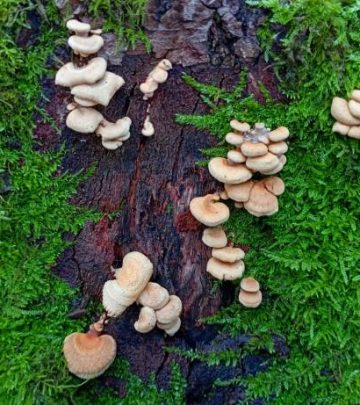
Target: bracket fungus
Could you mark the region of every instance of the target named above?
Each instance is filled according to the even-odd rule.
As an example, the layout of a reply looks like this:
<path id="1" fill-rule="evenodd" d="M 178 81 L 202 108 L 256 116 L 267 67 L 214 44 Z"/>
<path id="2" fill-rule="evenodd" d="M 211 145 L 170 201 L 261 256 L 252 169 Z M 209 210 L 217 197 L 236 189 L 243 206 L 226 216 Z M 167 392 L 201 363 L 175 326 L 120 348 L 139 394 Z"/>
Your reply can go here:
<path id="1" fill-rule="evenodd" d="M 248 180 L 252 177 L 251 171 L 243 164 L 238 164 L 231 162 L 227 159 L 220 157 L 215 157 L 210 160 L 208 167 L 210 174 L 217 180 L 223 183 L 232 184 L 237 184 L 242 183 Z"/>
<path id="2" fill-rule="evenodd" d="M 230 215 L 229 208 L 223 203 L 219 202 L 220 198 L 218 194 L 209 194 L 202 197 L 196 197 L 191 200 L 190 205 L 190 210 L 192 214 L 198 221 L 207 226 L 211 227 L 215 227 L 227 221 Z"/>
<path id="3" fill-rule="evenodd" d="M 172 336 L 176 334 L 177 333 L 181 326 L 181 320 L 178 316 L 176 319 L 171 322 L 167 323 L 163 323 L 157 322 L 157 327 L 160 329 L 164 330 L 167 334 L 167 335 Z"/>
<path id="4" fill-rule="evenodd" d="M 244 262 L 241 260 L 237 260 L 233 262 L 226 262 L 218 259 L 214 257 L 211 257 L 208 262 L 206 271 L 210 274 L 217 279 L 222 280 L 235 280 L 241 278 L 244 272 L 245 268 Z"/>
<path id="5" fill-rule="evenodd" d="M 93 133 L 104 119 L 103 115 L 95 109 L 91 108 L 78 107 L 72 110 L 68 115 L 66 119 L 66 123 L 67 127 L 77 132 L 82 133 Z"/>
<path id="6" fill-rule="evenodd" d="M 202 242 L 209 247 L 216 248 L 222 248 L 226 246 L 227 244 L 227 237 L 223 229 L 221 228 L 217 227 L 215 228 L 206 228 L 203 232 L 202 238 Z"/>
<path id="7" fill-rule="evenodd" d="M 167 80 L 168 76 L 168 71 L 172 69 L 172 65 L 170 61 L 166 59 L 161 60 L 149 74 L 144 82 L 140 84 L 140 90 L 144 95 L 144 100 L 147 100 L 153 97 L 154 93 L 157 89 L 159 84 L 163 83 Z"/>
<path id="8" fill-rule="evenodd" d="M 98 329 L 95 325 L 91 325 L 90 330 L 86 333 L 75 332 L 65 338 L 63 346 L 63 352 L 70 372 L 80 378 L 85 379 L 92 379 L 102 374 L 112 363 L 116 355 L 116 342 L 112 336 L 105 334 L 101 335 L 102 328 Z"/>
<path id="9" fill-rule="evenodd" d="M 147 333 L 151 331 L 151 330 L 155 328 L 157 319 L 156 316 L 154 309 L 145 306 L 141 308 L 138 320 L 134 323 L 134 329 L 140 333 Z"/>
<path id="10" fill-rule="evenodd" d="M 182 303 L 179 297 L 175 295 L 170 295 L 168 301 L 166 305 L 160 309 L 156 311 L 156 315 L 157 321 L 158 322 L 162 324 L 168 324 L 176 320 L 180 316 L 182 309 Z"/>
<path id="11" fill-rule="evenodd" d="M 102 145 L 107 149 L 112 150 L 116 149 L 122 145 L 122 143 L 130 137 L 130 133 L 131 119 L 128 117 L 124 117 L 112 123 L 104 119 L 100 124 L 96 130 L 96 134 L 102 138 Z"/>
<path id="12" fill-rule="evenodd" d="M 248 308 L 257 308 L 261 304 L 262 300 L 262 295 L 259 283 L 255 279 L 251 277 L 243 278 L 240 285 L 239 302 L 244 306 Z"/>
<path id="13" fill-rule="evenodd" d="M 353 90 L 349 101 L 339 97 L 334 97 L 331 107 L 331 114 L 336 120 L 331 130 L 342 135 L 346 135 L 356 139 L 360 139 L 360 90 Z"/>
<path id="14" fill-rule="evenodd" d="M 149 307 L 155 310 L 161 309 L 163 307 L 168 303 L 169 299 L 169 294 L 167 290 L 163 287 L 157 283 L 153 282 L 149 282 L 145 288 L 142 292 L 138 299 L 138 303 L 144 306 Z"/>
<path id="15" fill-rule="evenodd" d="M 95 35 L 85 36 L 74 35 L 70 36 L 68 40 L 68 44 L 72 49 L 75 55 L 79 55 L 82 57 L 87 57 L 98 52 L 104 44 L 103 38 L 99 35 Z"/>
<path id="16" fill-rule="evenodd" d="M 245 252 L 240 248 L 229 246 L 228 247 L 218 248 L 213 248 L 212 251 L 212 257 L 223 262 L 232 263 L 234 263 L 244 258 L 245 256 Z"/>
<path id="17" fill-rule="evenodd" d="M 73 19 L 71 19 L 67 21 L 66 26 L 68 29 L 68 30 L 73 32 L 78 36 L 87 36 L 91 30 L 91 28 L 90 24 L 78 21 L 79 20 Z"/>

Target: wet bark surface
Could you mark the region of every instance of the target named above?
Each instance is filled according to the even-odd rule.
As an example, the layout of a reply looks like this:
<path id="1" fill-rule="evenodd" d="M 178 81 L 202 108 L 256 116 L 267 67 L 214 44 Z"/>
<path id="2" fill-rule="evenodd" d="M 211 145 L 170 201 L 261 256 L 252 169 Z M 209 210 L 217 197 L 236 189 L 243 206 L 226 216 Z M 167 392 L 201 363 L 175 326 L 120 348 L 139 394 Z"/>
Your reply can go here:
<path id="1" fill-rule="evenodd" d="M 217 347 L 219 337 L 216 328 L 202 325 L 201 319 L 218 311 L 221 306 L 232 302 L 234 291 L 231 282 L 211 293 L 213 281 L 204 270 L 211 251 L 201 241 L 202 227 L 189 214 L 189 202 L 193 197 L 215 191 L 220 187 L 210 176 L 206 168 L 198 168 L 195 163 L 203 158 L 200 149 L 216 144 L 215 140 L 209 133 L 175 123 L 175 114 L 206 114 L 209 110 L 201 101 L 197 93 L 183 82 L 181 73 L 186 72 L 200 81 L 229 89 L 237 83 L 240 71 L 245 67 L 249 70 L 248 91 L 260 97 L 258 82 L 264 83 L 277 98 L 276 85 L 271 70 L 261 58 L 255 34 L 256 28 L 262 20 L 262 12 L 246 10 L 243 2 L 214 1 L 152 0 L 149 5 L 149 13 L 146 25 L 153 43 L 156 57 L 169 57 L 175 64 L 166 83 L 160 86 L 151 101 L 150 113 L 157 133 L 149 139 L 140 134 L 148 103 L 142 99 L 139 87 L 156 62 L 154 56 L 137 51 L 123 56 L 118 64 L 110 64 L 108 69 L 124 77 L 127 84 L 116 93 L 107 109 L 100 109 L 106 119 L 113 121 L 127 115 L 132 119 L 131 136 L 117 151 L 106 151 L 96 135 L 82 135 L 65 128 L 66 103 L 71 100 L 68 90 L 54 86 L 53 80 L 46 79 L 44 83 L 46 95 L 51 101 L 44 106 L 63 130 L 60 136 L 38 117 L 36 133 L 36 144 L 39 149 L 53 148 L 64 142 L 67 151 L 60 170 L 74 173 L 97 165 L 94 174 L 81 184 L 71 203 L 100 210 L 105 216 L 97 223 L 88 223 L 78 235 L 67 235 L 75 243 L 59 257 L 54 272 L 72 286 L 80 288 L 81 296 L 73 303 L 70 315 L 75 317 L 84 315 L 89 300 L 100 300 L 103 283 L 112 277 L 110 266 L 120 267 L 122 258 L 126 253 L 136 250 L 148 256 L 154 265 L 153 279 L 180 297 L 184 306 L 181 331 L 174 337 L 165 337 L 162 331 L 156 330 L 144 335 L 138 333 L 132 328 L 140 309 L 134 304 L 118 319 L 110 320 L 106 330 L 117 339 L 118 355 L 128 360 L 132 371 L 145 380 L 154 372 L 160 387 L 167 387 L 171 373 L 171 362 L 177 361 L 188 381 L 187 396 L 189 403 L 236 403 L 245 397 L 242 387 L 213 388 L 215 379 L 225 379 L 260 370 L 263 357 L 244 359 L 240 367 L 210 367 L 200 362 L 192 362 L 166 351 L 166 347 L 206 350 Z M 230 349 L 237 349 L 249 341 L 247 336 L 236 338 L 221 337 Z M 120 396 L 126 394 L 118 379 L 103 378 L 104 384 L 117 388 Z M 58 49 L 57 56 L 67 57 L 66 50 Z"/>

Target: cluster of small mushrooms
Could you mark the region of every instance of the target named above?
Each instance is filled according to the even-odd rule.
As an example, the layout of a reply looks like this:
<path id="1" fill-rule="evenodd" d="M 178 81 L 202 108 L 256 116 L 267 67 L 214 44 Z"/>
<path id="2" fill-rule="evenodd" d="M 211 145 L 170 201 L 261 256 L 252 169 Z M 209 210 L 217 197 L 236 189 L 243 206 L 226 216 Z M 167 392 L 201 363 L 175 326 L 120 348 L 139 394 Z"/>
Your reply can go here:
<path id="1" fill-rule="evenodd" d="M 54 82 L 58 85 L 71 88 L 71 93 L 74 98 L 72 103 L 67 106 L 69 113 L 66 120 L 66 126 L 77 132 L 85 134 L 94 132 L 101 137 L 102 144 L 106 149 L 114 150 L 120 147 L 130 136 L 131 119 L 127 117 L 122 118 L 113 123 L 105 119 L 101 113 L 94 107 L 100 105 L 106 107 L 114 95 L 125 83 L 122 77 L 111 72 L 107 71 L 107 61 L 101 57 L 93 57 L 101 48 L 104 43 L 100 30 L 91 30 L 90 24 L 71 19 L 67 23 L 67 28 L 75 34 L 69 37 L 68 42 L 75 56 L 74 61 L 67 63 L 59 69 Z"/>
<path id="2" fill-rule="evenodd" d="M 332 131 L 353 138 L 360 139 L 360 90 L 354 89 L 351 94 L 351 99 L 348 101 L 342 98 L 338 97 L 334 97 L 331 107 L 331 114 L 336 121 L 333 126 Z"/>
<path id="3" fill-rule="evenodd" d="M 124 255 L 122 267 L 118 269 L 113 269 L 115 279 L 106 281 L 103 287 L 102 296 L 102 302 L 106 312 L 99 321 L 93 324 L 87 333 L 73 333 L 65 338 L 63 351 L 70 371 L 79 377 L 85 379 L 93 378 L 103 373 L 110 365 L 115 358 L 116 350 L 116 341 L 110 336 L 102 333 L 104 325 L 110 317 L 118 317 L 131 305 L 136 302 L 141 306 L 139 317 L 133 326 L 138 333 L 148 333 L 157 326 L 160 330 L 164 330 L 167 335 L 172 336 L 180 329 L 181 323 L 180 316 L 182 309 L 182 303 L 179 297 L 175 295 L 170 295 L 166 289 L 157 283 L 150 282 L 153 272 L 153 264 L 144 254 L 135 251 Z"/>
<path id="4" fill-rule="evenodd" d="M 226 158 L 218 157 L 211 159 L 208 166 L 210 174 L 224 185 L 224 190 L 218 193 L 193 198 L 190 204 L 190 211 L 197 220 L 209 228 L 204 229 L 202 240 L 206 245 L 212 248 L 212 256 L 207 263 L 207 271 L 214 277 L 221 280 L 233 280 L 241 278 L 245 269 L 243 260 L 245 253 L 240 249 L 228 244 L 227 236 L 220 226 L 228 220 L 230 213 L 228 206 L 219 200 L 233 200 L 237 208 L 243 208 L 256 217 L 272 215 L 278 211 L 278 197 L 285 191 L 285 185 L 279 177 L 273 176 L 257 179 L 252 179 L 256 172 L 265 175 L 272 175 L 281 171 L 286 162 L 285 152 L 289 149 L 285 141 L 289 135 L 287 127 L 280 127 L 272 131 L 260 123 L 256 123 L 253 129 L 246 123 L 242 123 L 234 119 L 230 123 L 232 131 L 226 135 L 226 141 L 236 148 L 229 151 Z M 239 298 L 241 304 L 250 308 L 254 308 L 261 304 L 262 296 L 258 282 L 251 278 L 245 278 L 242 282 Z"/>

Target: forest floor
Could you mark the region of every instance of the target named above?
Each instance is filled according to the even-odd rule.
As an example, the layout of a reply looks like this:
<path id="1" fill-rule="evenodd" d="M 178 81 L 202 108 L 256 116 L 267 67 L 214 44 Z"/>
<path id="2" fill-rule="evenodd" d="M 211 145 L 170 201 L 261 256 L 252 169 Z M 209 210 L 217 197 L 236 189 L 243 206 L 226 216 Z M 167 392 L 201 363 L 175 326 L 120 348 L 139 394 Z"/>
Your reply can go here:
<path id="1" fill-rule="evenodd" d="M 244 334 L 252 336 L 250 342 L 239 350 L 206 355 L 192 351 L 177 352 L 182 356 L 214 366 L 219 364 L 234 365 L 241 363 L 243 355 L 267 352 L 266 371 L 244 377 L 214 382 L 218 386 L 245 386 L 247 402 L 259 398 L 281 404 L 360 404 L 360 344 L 359 340 L 360 308 L 360 142 L 331 133 L 330 103 L 334 96 L 347 97 L 353 88 L 360 88 L 360 5 L 355 1 L 325 0 L 321 7 L 313 0 L 297 0 L 285 5 L 279 0 L 253 0 L 251 6 L 268 8 L 267 19 L 258 33 L 265 58 L 273 63 L 285 102 L 273 101 L 263 84 L 264 103 L 260 103 L 244 91 L 247 78 L 245 71 L 239 78 L 239 84 L 231 91 L 200 83 L 188 76 L 184 77 L 185 82 L 197 90 L 211 111 L 208 115 L 177 115 L 177 122 L 211 132 L 220 141 L 218 146 L 204 151 L 204 164 L 209 156 L 225 155 L 224 135 L 229 131 L 228 122 L 234 118 L 252 123 L 264 122 L 271 127 L 286 125 L 290 130 L 288 162 L 281 174 L 287 190 L 280 198 L 280 211 L 270 218 L 255 218 L 240 210 L 233 209 L 226 227 L 234 242 L 251 247 L 246 257 L 247 274 L 255 276 L 262 286 L 264 301 L 256 311 L 242 309 L 236 301 L 205 321 L 232 335 Z M 50 2 L 44 6 L 39 2 L 0 0 L 0 22 L 2 29 L 0 40 L 0 234 L 0 268 L 2 314 L 0 320 L 0 392 L 9 404 L 87 403 L 95 397 L 98 403 L 119 403 L 122 386 L 115 391 L 96 381 L 83 383 L 68 373 L 61 351 L 64 335 L 87 326 L 90 318 L 68 319 L 69 304 L 77 292 L 53 275 L 51 268 L 69 243 L 62 235 L 77 234 L 88 221 L 98 221 L 103 214 L 68 203 L 81 181 L 92 174 L 92 170 L 74 175 L 58 172 L 65 150 L 39 151 L 39 139 L 34 139 L 34 127 L 40 118 L 59 132 L 58 126 L 39 105 L 48 97 L 43 91 L 42 78 L 53 76 L 57 56 L 54 50 L 66 41 L 66 33 L 56 7 Z M 130 372 L 125 360 L 118 358 L 106 374 L 126 381 L 126 395 L 120 402 L 126 404 L 185 403 L 186 384 L 178 365 L 173 364 L 171 384 L 168 390 L 158 390 L 154 378 L 146 383 Z M 118 32 L 118 36 L 134 44 L 139 39 L 149 43 L 140 28 L 144 3 L 140 1 L 129 19 L 130 26 L 127 32 Z M 286 356 L 278 357 L 274 347 L 274 335 L 285 339 L 289 351 Z M 91 13 L 111 13 L 103 1 L 91 1 Z M 115 26 L 109 16 L 108 29 Z"/>

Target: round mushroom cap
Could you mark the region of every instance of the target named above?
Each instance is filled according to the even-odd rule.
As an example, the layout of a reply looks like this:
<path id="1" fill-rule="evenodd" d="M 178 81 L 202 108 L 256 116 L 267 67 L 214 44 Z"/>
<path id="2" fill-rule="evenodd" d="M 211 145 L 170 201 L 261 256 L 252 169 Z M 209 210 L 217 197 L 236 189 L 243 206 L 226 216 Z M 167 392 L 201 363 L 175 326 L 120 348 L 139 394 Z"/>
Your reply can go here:
<path id="1" fill-rule="evenodd" d="M 106 120 L 103 120 L 97 129 L 96 134 L 102 137 L 106 141 L 110 141 L 114 140 L 123 141 L 127 137 L 130 130 L 130 127 L 132 123 L 131 119 L 128 117 L 124 117 L 113 123 Z"/>
<path id="2" fill-rule="evenodd" d="M 213 257 L 211 257 L 208 262 L 206 271 L 210 273 L 214 278 L 221 280 L 233 280 L 241 278 L 245 269 L 244 262 L 241 260 L 231 263 L 224 262 Z"/>
<path id="3" fill-rule="evenodd" d="M 252 158 L 248 158 L 246 162 L 246 166 L 250 169 L 254 171 L 258 171 L 261 173 L 265 171 L 269 171 L 276 168 L 275 167 L 280 163 L 279 158 L 275 155 L 269 152 L 262 156 Z"/>
<path id="4" fill-rule="evenodd" d="M 102 114 L 98 111 L 92 108 L 78 107 L 70 111 L 66 119 L 66 126 L 71 129 L 77 132 L 82 133 L 93 133 L 102 121 L 104 118 Z"/>
<path id="5" fill-rule="evenodd" d="M 227 159 L 220 157 L 215 157 L 210 160 L 208 167 L 210 174 L 217 180 L 223 183 L 232 184 L 237 184 L 242 183 L 248 180 L 252 177 L 251 171 L 243 164 L 231 164 Z"/>
<path id="6" fill-rule="evenodd" d="M 105 149 L 110 150 L 115 150 L 122 146 L 124 138 L 123 140 L 122 137 L 120 141 L 120 139 L 110 140 L 102 139 L 102 145 Z"/>
<path id="7" fill-rule="evenodd" d="M 83 84 L 73 87 L 71 91 L 71 94 L 79 98 L 91 101 L 97 104 L 100 104 L 104 106 L 107 106 L 114 95 L 124 84 L 125 82 L 122 77 L 111 72 L 106 72 L 103 78 L 94 84 L 90 85 L 86 84 Z"/>
<path id="8" fill-rule="evenodd" d="M 241 289 L 239 295 L 239 302 L 244 306 L 248 308 L 256 308 L 261 304 L 262 300 L 262 294 L 260 290 L 254 293 L 247 292 Z"/>
<path id="9" fill-rule="evenodd" d="M 343 124 L 339 122 L 335 122 L 332 128 L 332 132 L 334 132 L 338 133 L 342 135 L 347 135 L 350 129 L 350 126 Z"/>
<path id="10" fill-rule="evenodd" d="M 265 170 L 261 172 L 262 174 L 271 175 L 275 174 L 281 171 L 286 163 L 287 159 L 285 155 L 281 155 L 277 157 L 279 158 L 279 163 L 274 169 L 270 170 Z"/>
<path id="11" fill-rule="evenodd" d="M 241 289 L 245 291 L 245 292 L 254 293 L 260 290 L 260 286 L 257 280 L 252 277 L 246 277 L 248 278 L 243 278 L 240 285 Z"/>
<path id="12" fill-rule="evenodd" d="M 350 100 L 348 103 L 348 106 L 351 114 L 357 118 L 360 118 L 360 104 L 359 102 L 354 100 Z"/>
<path id="13" fill-rule="evenodd" d="M 225 138 L 226 142 L 232 145 L 237 146 L 241 145 L 243 143 L 244 139 L 243 135 L 238 134 L 231 132 L 225 136 Z"/>
<path id="14" fill-rule="evenodd" d="M 214 227 L 219 225 L 225 222 L 229 219 L 230 213 L 229 209 L 224 203 L 218 202 L 221 198 L 216 194 L 209 194 L 202 197 L 196 197 L 191 200 L 190 205 L 190 210 L 193 216 L 200 222 L 205 225 L 210 227 Z"/>
<path id="15" fill-rule="evenodd" d="M 104 283 L 102 294 L 102 303 L 106 311 L 110 317 L 117 317 L 122 314 L 131 303 L 131 299 L 124 299 L 123 289 L 118 285 L 116 280 L 109 280 Z"/>
<path id="16" fill-rule="evenodd" d="M 180 318 L 176 318 L 174 321 L 168 324 L 165 324 L 157 323 L 157 325 L 159 329 L 163 329 L 169 336 L 173 336 L 177 333 L 181 326 L 181 320 Z"/>
<path id="17" fill-rule="evenodd" d="M 134 323 L 134 327 L 137 332 L 142 333 L 147 333 L 151 331 L 156 325 L 156 315 L 154 309 L 145 306 L 141 308 L 138 320 Z"/>
<path id="18" fill-rule="evenodd" d="M 67 21 L 66 25 L 69 31 L 71 31 L 75 32 L 78 36 L 86 36 L 90 32 L 91 28 L 90 24 L 81 22 L 75 19 L 71 19 Z"/>
<path id="19" fill-rule="evenodd" d="M 248 201 L 244 202 L 244 208 L 251 214 L 258 217 L 263 216 L 268 216 L 272 215 L 278 211 L 278 202 L 277 197 L 266 189 L 264 183 L 260 181 L 254 185 L 250 192 L 250 197 Z"/>
<path id="20" fill-rule="evenodd" d="M 360 120 L 356 118 L 351 114 L 348 103 L 346 100 L 338 97 L 334 97 L 332 102 L 331 109 L 331 114 L 336 120 L 343 124 L 351 126 L 354 125 L 358 125 L 360 124 Z"/>
<path id="21" fill-rule="evenodd" d="M 267 146 L 263 143 L 255 143 L 247 141 L 241 144 L 241 152 L 247 157 L 256 157 L 265 155 L 268 151 L 268 150 Z"/>
<path id="22" fill-rule="evenodd" d="M 149 307 L 155 310 L 161 309 L 163 307 L 168 303 L 169 299 L 169 294 L 167 290 L 163 287 L 157 283 L 153 282 L 149 282 L 138 298 L 138 302 L 145 307 Z"/>
<path id="23" fill-rule="evenodd" d="M 231 128 L 237 131 L 242 133 L 250 131 L 250 126 L 249 124 L 245 122 L 243 123 L 238 121 L 234 119 L 235 120 L 231 120 L 230 123 Z"/>
<path id="24" fill-rule="evenodd" d="M 248 200 L 250 196 L 250 191 L 254 184 L 254 182 L 250 180 L 244 183 L 238 184 L 225 184 L 224 186 L 227 193 L 230 198 L 234 201 L 239 202 L 243 202 Z"/>
<path id="25" fill-rule="evenodd" d="M 227 237 L 223 229 L 221 228 L 206 228 L 203 232 L 202 238 L 202 242 L 209 247 L 216 248 L 221 248 L 226 246 L 227 242 Z"/>
<path id="26" fill-rule="evenodd" d="M 283 141 L 289 137 L 289 132 L 288 128 L 284 127 L 278 127 L 278 128 L 272 131 L 268 134 L 270 141 L 274 142 L 278 142 Z"/>
<path id="27" fill-rule="evenodd" d="M 285 154 L 288 150 L 288 146 L 286 142 L 282 141 L 280 142 L 278 142 L 270 144 L 268 148 L 269 152 L 274 153 L 272 154 L 278 155 Z"/>
<path id="28" fill-rule="evenodd" d="M 285 185 L 282 179 L 278 177 L 274 176 L 264 179 L 263 181 L 266 189 L 276 196 L 282 195 L 285 190 Z"/>
<path id="29" fill-rule="evenodd" d="M 359 102 L 360 102 L 360 90 L 354 89 L 356 90 L 353 90 L 351 94 L 351 98 Z"/>
<path id="30" fill-rule="evenodd" d="M 212 257 L 226 263 L 233 263 L 244 258 L 245 257 L 245 253 L 242 249 L 233 247 L 225 247 L 223 248 L 213 248 L 212 251 Z"/>
<path id="31" fill-rule="evenodd" d="M 149 136 L 153 136 L 155 132 L 154 126 L 152 122 L 151 123 L 150 118 L 151 117 L 147 116 L 144 122 L 144 124 L 141 132 L 142 134 L 143 135 L 149 137 Z"/>
<path id="32" fill-rule="evenodd" d="M 149 77 L 149 78 L 153 79 L 156 82 L 160 84 L 166 82 L 166 81 L 168 77 L 168 72 L 165 70 L 157 66 L 150 72 Z"/>
<path id="33" fill-rule="evenodd" d="M 91 331 L 87 333 L 73 333 L 65 338 L 63 348 L 64 355 L 70 372 L 80 378 L 85 379 L 89 379 L 94 378 L 102 374 L 111 364 L 115 358 L 116 354 L 116 342 L 112 336 L 108 335 L 103 335 L 99 336 L 97 332 Z"/>
<path id="34" fill-rule="evenodd" d="M 107 63 L 105 59 L 101 57 L 97 57 L 90 60 L 88 64 L 82 67 L 77 67 L 71 62 L 64 65 L 60 68 L 56 74 L 55 80 L 55 84 L 66 87 L 72 87 L 81 84 L 92 84 L 96 82 L 102 78 L 105 74 L 107 67 Z"/>
<path id="35" fill-rule="evenodd" d="M 101 49 L 104 44 L 103 38 L 99 35 L 83 36 L 73 35 L 68 38 L 68 45 L 72 48 L 74 53 L 82 56 L 86 56 L 97 53 Z"/>
<path id="36" fill-rule="evenodd" d="M 182 303 L 179 297 L 175 295 L 170 295 L 168 303 L 163 307 L 161 309 L 156 311 L 156 314 L 157 322 L 164 324 L 167 324 L 174 321 L 174 320 L 180 316 L 182 309 Z"/>
<path id="37" fill-rule="evenodd" d="M 160 61 L 157 66 L 158 67 L 161 69 L 168 71 L 172 69 L 172 64 L 169 59 L 164 59 Z"/>
<path id="38" fill-rule="evenodd" d="M 356 139 L 360 139 L 360 126 L 353 126 L 349 129 L 348 136 Z"/>
<path id="39" fill-rule="evenodd" d="M 74 102 L 78 105 L 79 105 L 83 107 L 92 107 L 96 105 L 97 105 L 97 103 L 90 100 L 83 99 L 79 97 L 74 97 Z"/>
<path id="40" fill-rule="evenodd" d="M 152 93 L 158 88 L 158 83 L 154 80 L 151 78 L 150 78 L 145 81 L 145 82 L 140 84 L 140 90 L 143 94 L 147 94 Z"/>
<path id="41" fill-rule="evenodd" d="M 246 160 L 246 158 L 240 151 L 236 150 L 230 150 L 227 154 L 227 158 L 233 163 L 244 163 Z"/>

